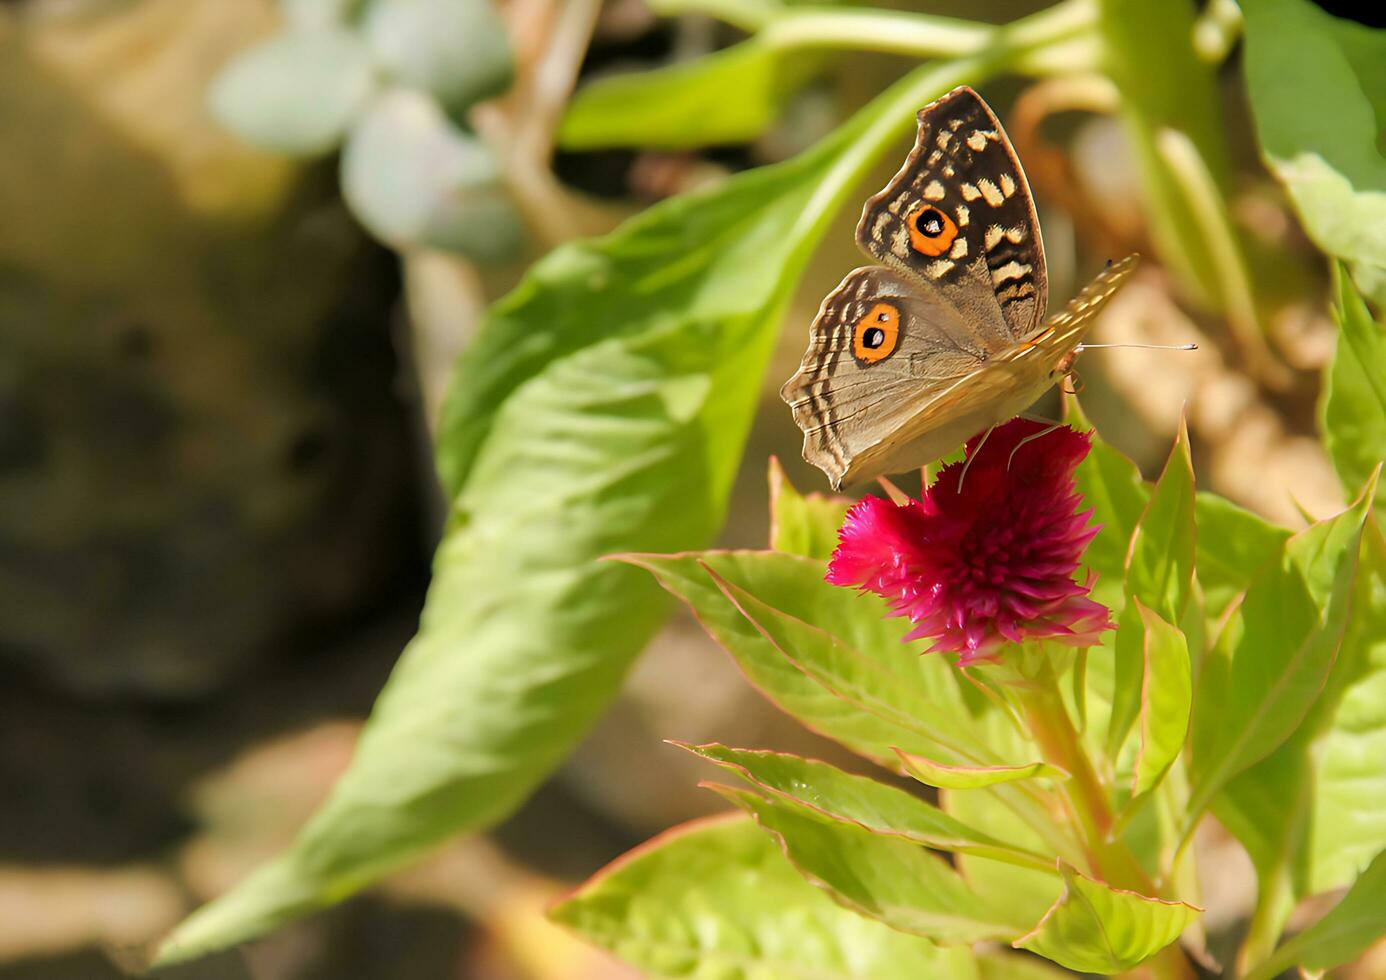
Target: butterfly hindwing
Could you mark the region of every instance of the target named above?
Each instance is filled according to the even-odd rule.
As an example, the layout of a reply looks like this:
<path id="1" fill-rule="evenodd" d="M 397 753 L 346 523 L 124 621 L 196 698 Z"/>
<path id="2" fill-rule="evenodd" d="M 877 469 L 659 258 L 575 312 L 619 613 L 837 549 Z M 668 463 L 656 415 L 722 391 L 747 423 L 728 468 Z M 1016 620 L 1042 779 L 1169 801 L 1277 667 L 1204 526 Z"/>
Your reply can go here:
<path id="1" fill-rule="evenodd" d="M 1047 274 L 1037 218 L 1026 178 L 1003 128 L 987 106 L 970 88 L 961 87 L 919 111 L 917 140 L 903 167 L 883 190 L 867 201 L 857 229 L 857 241 L 869 255 L 939 291 L 971 323 L 976 340 L 992 353 L 1031 336 L 1043 323 L 1047 301 Z"/>

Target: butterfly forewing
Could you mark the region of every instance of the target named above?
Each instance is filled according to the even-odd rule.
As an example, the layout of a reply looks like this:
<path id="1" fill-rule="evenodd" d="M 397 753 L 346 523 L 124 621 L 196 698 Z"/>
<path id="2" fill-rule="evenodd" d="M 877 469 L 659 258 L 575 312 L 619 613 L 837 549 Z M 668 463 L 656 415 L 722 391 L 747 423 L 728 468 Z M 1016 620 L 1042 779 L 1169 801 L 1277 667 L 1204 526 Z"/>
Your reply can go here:
<path id="1" fill-rule="evenodd" d="M 977 344 L 994 353 L 1033 334 L 1043 323 L 1047 301 L 1047 274 L 1038 223 L 1025 174 L 999 121 L 975 92 L 964 86 L 919 111 L 917 140 L 903 167 L 883 190 L 867 201 L 857 229 L 857 241 L 868 254 L 940 291 L 971 323 Z"/>

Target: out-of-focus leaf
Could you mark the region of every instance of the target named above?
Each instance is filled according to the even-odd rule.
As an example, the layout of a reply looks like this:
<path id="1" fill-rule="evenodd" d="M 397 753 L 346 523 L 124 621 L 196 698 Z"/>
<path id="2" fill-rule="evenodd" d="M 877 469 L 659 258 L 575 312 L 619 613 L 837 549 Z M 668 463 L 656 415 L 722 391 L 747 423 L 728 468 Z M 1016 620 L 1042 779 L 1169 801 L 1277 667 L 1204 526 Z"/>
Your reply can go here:
<path id="1" fill-rule="evenodd" d="M 914 107 L 976 73 L 978 66 L 958 63 L 914 72 L 874 102 L 826 142 L 794 159 L 655 206 L 603 239 L 562 245 L 532 267 L 516 289 L 492 308 L 458 367 L 437 436 L 440 477 L 452 507 L 420 625 L 368 719 L 351 765 L 289 851 L 183 923 L 159 951 L 164 964 L 223 948 L 341 899 L 462 832 L 486 826 L 510 813 L 574 746 L 610 702 L 633 658 L 661 623 L 666 607 L 646 573 L 599 557 L 626 550 L 674 551 L 706 545 L 719 527 L 786 298 L 832 212 L 886 141 L 907 134 Z"/>
<path id="2" fill-rule="evenodd" d="M 1185 903 L 1164 901 L 1110 888 L 1063 866 L 1064 892 L 1033 931 L 1012 943 L 1017 947 L 1031 950 L 1070 969 L 1088 973 L 1114 974 L 1133 968 L 1172 943 L 1201 911 Z"/>
<path id="3" fill-rule="evenodd" d="M 1137 599 L 1167 623 L 1179 623 L 1187 603 L 1193 575 L 1196 548 L 1194 480 L 1186 426 L 1181 422 L 1175 444 L 1132 536 L 1126 563 L 1125 587 L 1128 599 Z M 1107 755 L 1115 758 L 1141 708 L 1148 645 L 1144 635 L 1145 616 L 1124 607 L 1115 646 L 1113 701 L 1108 730 Z"/>
<path id="4" fill-rule="evenodd" d="M 818 493 L 800 494 L 787 479 L 777 459 L 772 457 L 769 469 L 771 520 L 770 547 L 777 551 L 822 560 L 830 558 L 837 544 L 837 534 L 851 501 L 846 498 L 822 495 Z"/>
<path id="5" fill-rule="evenodd" d="M 473 104 L 506 91 L 511 83 L 514 69 L 512 52 L 507 33 L 490 0 L 372 0 L 363 23 L 363 34 L 378 64 L 396 83 L 432 94 L 449 112 L 456 114 Z"/>
<path id="6" fill-rule="evenodd" d="M 1321 415 L 1321 425 L 1329 455 L 1344 487 L 1354 490 L 1364 484 L 1373 471 L 1386 457 L 1386 336 L 1372 320 L 1364 303 L 1340 267 L 1335 265 L 1336 302 L 1335 313 L 1339 328 L 1337 349 L 1327 377 Z"/>
<path id="7" fill-rule="evenodd" d="M 930 804 L 902 790 L 863 776 L 850 774 L 824 763 L 775 752 L 737 749 L 715 744 L 696 746 L 679 743 L 685 749 L 719 765 L 781 801 L 800 806 L 807 812 L 864 828 L 872 832 L 897 837 L 936 849 L 977 854 L 1048 871 L 1053 862 L 1038 853 L 1024 851 L 973 829 Z"/>
<path id="8" fill-rule="evenodd" d="M 901 752 L 900 757 L 905 772 L 920 782 L 937 788 L 952 789 L 976 789 L 1001 783 L 1039 777 L 1054 779 L 1067 779 L 1068 774 L 1048 764 L 1040 762 L 1008 766 L 978 767 L 966 767 L 945 765 L 923 757 Z"/>
<path id="9" fill-rule="evenodd" d="M 1195 512 L 1198 531 L 1196 571 L 1203 594 L 1206 615 L 1212 619 L 1219 618 L 1233 600 L 1246 589 L 1261 566 L 1279 554 L 1292 532 L 1288 529 L 1275 525 L 1215 494 L 1201 491 L 1196 495 Z"/>
<path id="10" fill-rule="evenodd" d="M 1230 779 L 1265 757 L 1295 732 L 1324 687 L 1343 640 L 1363 530 L 1373 485 L 1353 507 L 1329 521 L 1320 522 L 1289 539 L 1280 560 L 1263 568 L 1230 618 L 1200 676 L 1193 717 L 1192 768 L 1193 785 L 1188 818 L 1195 819 Z"/>
<path id="11" fill-rule="evenodd" d="M 211 86 L 209 101 L 211 111 L 220 123 L 254 145 L 292 156 L 317 156 L 337 148 L 349 126 L 364 109 L 379 84 L 367 47 L 351 30 L 340 28 L 289 32 L 270 38 L 242 53 L 224 69 Z"/>
<path id="12" fill-rule="evenodd" d="M 902 974 L 966 979 L 975 975 L 968 949 L 941 949 L 922 937 L 908 935 L 838 906 L 823 891 L 810 885 L 790 864 L 774 841 L 746 818 L 717 818 L 676 827 L 610 864 L 550 912 L 550 917 L 643 971 L 658 975 L 708 980 L 893 980 Z"/>
<path id="13" fill-rule="evenodd" d="M 1386 118 L 1386 32 L 1332 16 L 1306 0 L 1242 0 L 1245 22 L 1245 76 L 1261 151 L 1272 172 L 1283 183 L 1309 236 L 1327 253 L 1349 262 L 1358 285 L 1378 303 L 1386 303 L 1386 159 L 1380 139 L 1382 118 Z"/>
<path id="14" fill-rule="evenodd" d="M 1005 904 L 982 902 L 945 860 L 922 846 L 809 814 L 801 808 L 748 791 L 715 785 L 709 787 L 754 816 L 758 824 L 782 843 L 791 862 L 811 882 L 823 888 L 842 905 L 902 931 L 949 944 L 1012 938 L 1025 930 Z"/>
<path id="15" fill-rule="evenodd" d="M 396 248 L 423 246 L 460 253 L 482 261 L 506 258 L 518 252 L 523 239 L 520 221 L 500 182 L 499 166 L 489 147 L 479 139 L 456 128 L 433 99 L 420 91 L 399 88 L 379 96 L 350 132 L 341 159 L 341 184 L 344 196 L 358 218 L 377 237 Z"/>
<path id="16" fill-rule="evenodd" d="M 1323 971 L 1355 959 L 1386 934 L 1386 851 L 1377 855 L 1338 904 L 1318 921 L 1275 951 L 1269 959 L 1252 969 L 1246 976 L 1246 980 L 1270 980 L 1296 965 L 1305 971 Z"/>
<path id="17" fill-rule="evenodd" d="M 1134 769 L 1132 795 L 1137 796 L 1150 790 L 1157 784 L 1183 748 L 1187 734 L 1192 701 L 1191 663 L 1184 635 L 1177 627 L 1167 622 L 1133 596 L 1132 605 L 1141 617 L 1143 628 L 1143 665 L 1138 723 L 1140 746 Z"/>
<path id="18" fill-rule="evenodd" d="M 617 146 L 638 146 L 678 149 L 753 140 L 778 119 L 784 102 L 814 74 L 822 60 L 822 54 L 777 46 L 755 37 L 698 59 L 648 71 L 607 76 L 582 87 L 571 102 L 557 130 L 559 144 L 574 151 Z"/>

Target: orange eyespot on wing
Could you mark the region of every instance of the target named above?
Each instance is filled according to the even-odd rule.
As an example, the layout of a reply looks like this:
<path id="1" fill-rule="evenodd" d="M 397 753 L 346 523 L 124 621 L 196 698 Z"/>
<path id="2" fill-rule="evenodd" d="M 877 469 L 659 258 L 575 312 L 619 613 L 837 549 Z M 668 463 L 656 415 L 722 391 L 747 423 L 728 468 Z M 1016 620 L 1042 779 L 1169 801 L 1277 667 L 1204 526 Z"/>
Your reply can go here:
<path id="1" fill-rule="evenodd" d="M 878 363 L 888 357 L 896 350 L 899 340 L 900 312 L 898 308 L 888 303 L 878 302 L 853 326 L 853 356 L 860 364 L 867 365 Z"/>
<path id="2" fill-rule="evenodd" d="M 917 208 L 908 215 L 906 222 L 912 248 L 921 254 L 932 257 L 941 255 L 947 251 L 957 237 L 958 229 L 952 218 L 939 208 L 929 205 L 925 205 Z"/>

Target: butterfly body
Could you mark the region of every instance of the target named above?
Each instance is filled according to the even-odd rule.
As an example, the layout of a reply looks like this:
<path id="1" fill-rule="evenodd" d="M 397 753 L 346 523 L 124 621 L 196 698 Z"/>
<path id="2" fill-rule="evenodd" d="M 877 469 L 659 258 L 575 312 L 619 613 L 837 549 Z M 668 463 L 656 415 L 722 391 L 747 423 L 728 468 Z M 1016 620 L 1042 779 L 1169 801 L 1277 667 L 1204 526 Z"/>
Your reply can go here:
<path id="1" fill-rule="evenodd" d="M 882 264 L 856 269 L 826 298 L 812 326 L 803 363 L 780 391 L 805 435 L 804 458 L 824 471 L 834 487 L 928 463 L 962 444 L 966 439 L 1023 411 L 1072 366 L 1072 357 L 1096 314 L 1135 265 L 1135 255 L 1109 267 L 1060 314 L 1046 322 L 1047 276 L 1037 217 L 1024 174 L 999 122 L 974 91 L 963 86 L 921 110 L 915 147 L 891 183 L 866 202 L 856 235 L 859 245 Z"/>

